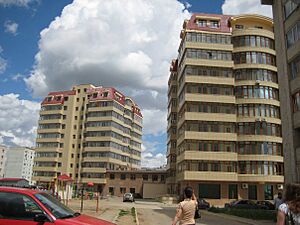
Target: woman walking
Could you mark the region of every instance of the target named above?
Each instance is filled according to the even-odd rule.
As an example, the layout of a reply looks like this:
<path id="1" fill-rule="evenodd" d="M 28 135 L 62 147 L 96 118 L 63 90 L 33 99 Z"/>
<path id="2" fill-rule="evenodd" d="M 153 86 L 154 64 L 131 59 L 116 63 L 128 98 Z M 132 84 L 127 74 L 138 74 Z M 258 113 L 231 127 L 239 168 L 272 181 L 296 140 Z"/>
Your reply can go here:
<path id="1" fill-rule="evenodd" d="M 300 225 L 300 184 L 287 184 L 286 187 L 284 199 L 285 203 L 281 204 L 278 209 L 277 218 L 277 225 L 287 225 L 285 224 L 294 225 Z"/>
<path id="2" fill-rule="evenodd" d="M 196 207 L 197 205 L 197 200 L 194 194 L 194 192 L 192 188 L 190 187 L 186 187 L 184 190 L 184 200 L 179 203 L 176 213 L 176 215 L 173 221 L 172 225 L 176 225 L 179 220 L 179 225 L 195 225 L 195 219 L 194 219 Z"/>

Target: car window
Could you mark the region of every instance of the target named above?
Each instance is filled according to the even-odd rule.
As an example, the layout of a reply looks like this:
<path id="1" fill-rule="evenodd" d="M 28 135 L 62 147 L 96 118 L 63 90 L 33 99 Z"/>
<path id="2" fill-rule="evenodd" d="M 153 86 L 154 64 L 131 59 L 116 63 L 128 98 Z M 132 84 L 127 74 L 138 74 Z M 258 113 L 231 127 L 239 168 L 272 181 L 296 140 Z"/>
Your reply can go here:
<path id="1" fill-rule="evenodd" d="M 36 214 L 43 214 L 42 210 L 37 204 L 34 200 L 27 196 L 17 193 L 4 192 L 0 192 L 0 219 L 24 220 L 33 220 Z"/>
<path id="2" fill-rule="evenodd" d="M 50 211 L 57 219 L 61 219 L 75 217 L 75 213 L 71 209 L 66 206 L 50 195 L 46 193 L 41 193 L 33 195 Z"/>

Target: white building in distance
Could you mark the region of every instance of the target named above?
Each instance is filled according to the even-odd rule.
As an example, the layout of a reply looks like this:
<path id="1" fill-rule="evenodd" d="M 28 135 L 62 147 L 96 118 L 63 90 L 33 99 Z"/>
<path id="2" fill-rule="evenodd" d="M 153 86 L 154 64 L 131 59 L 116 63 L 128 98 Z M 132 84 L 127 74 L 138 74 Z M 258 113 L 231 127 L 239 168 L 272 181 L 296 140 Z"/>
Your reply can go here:
<path id="1" fill-rule="evenodd" d="M 32 170 L 34 163 L 35 150 L 25 147 L 12 147 L 7 150 L 6 155 L 6 160 L 4 177 L 7 178 L 23 178 L 29 181 L 30 185 L 32 182 L 31 183 L 32 176 Z"/>
<path id="2" fill-rule="evenodd" d="M 6 154 L 7 148 L 4 146 L 0 145 L 0 178 L 3 178 L 4 176 L 5 167 L 6 159 Z"/>

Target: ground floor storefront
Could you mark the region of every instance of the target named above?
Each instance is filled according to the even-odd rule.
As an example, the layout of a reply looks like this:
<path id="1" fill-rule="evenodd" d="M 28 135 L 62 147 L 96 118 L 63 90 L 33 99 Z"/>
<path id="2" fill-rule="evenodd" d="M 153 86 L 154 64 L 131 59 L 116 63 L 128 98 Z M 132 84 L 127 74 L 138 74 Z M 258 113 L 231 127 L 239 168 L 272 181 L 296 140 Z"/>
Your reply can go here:
<path id="1" fill-rule="evenodd" d="M 282 191 L 283 184 L 273 183 L 230 183 L 224 182 L 220 183 L 216 182 L 195 182 L 197 181 L 189 182 L 179 182 L 178 185 L 179 195 L 182 195 L 183 191 L 185 187 L 190 186 L 194 189 L 195 195 L 199 198 L 203 198 L 209 201 L 211 205 L 220 206 L 224 207 L 224 204 L 238 199 L 263 200 L 274 200 L 275 196 Z"/>

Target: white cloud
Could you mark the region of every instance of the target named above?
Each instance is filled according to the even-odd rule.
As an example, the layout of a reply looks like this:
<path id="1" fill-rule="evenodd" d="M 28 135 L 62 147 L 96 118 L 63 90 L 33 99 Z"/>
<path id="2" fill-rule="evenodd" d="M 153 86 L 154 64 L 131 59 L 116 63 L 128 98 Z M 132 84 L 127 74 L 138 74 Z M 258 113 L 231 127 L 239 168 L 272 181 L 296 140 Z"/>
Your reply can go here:
<path id="1" fill-rule="evenodd" d="M 14 81 L 22 80 L 24 77 L 25 76 L 19 73 L 18 73 L 14 75 L 10 78 Z"/>
<path id="2" fill-rule="evenodd" d="M 166 165 L 167 161 L 166 159 L 166 155 L 161 153 L 156 153 L 158 154 L 154 155 L 151 153 L 142 153 L 142 167 L 151 168 L 156 168 L 161 167 L 165 165 Z"/>
<path id="3" fill-rule="evenodd" d="M 17 33 L 18 27 L 19 25 L 17 23 L 10 20 L 6 20 L 4 24 L 5 30 L 5 32 L 9 33 L 15 36 L 19 33 Z"/>
<path id="4" fill-rule="evenodd" d="M 1 55 L 3 51 L 2 47 L 0 45 L 0 74 L 4 73 L 6 69 L 7 65 L 7 61 L 3 58 L 2 59 Z"/>
<path id="5" fill-rule="evenodd" d="M 34 146 L 35 140 L 36 131 L 36 127 L 38 120 L 38 113 L 40 108 L 40 104 L 36 102 L 25 100 L 20 99 L 18 94 L 14 94 L 10 93 L 12 94 L 0 95 L 0 144 L 13 145 L 27 146 L 31 147 Z"/>
<path id="6" fill-rule="evenodd" d="M 161 167 L 162 166 L 166 165 L 167 161 L 166 160 L 166 155 L 161 153 L 162 149 L 159 149 L 159 146 L 161 143 L 153 141 L 144 141 L 143 145 L 142 146 L 142 152 L 141 157 L 142 167 L 153 168 Z"/>
<path id="7" fill-rule="evenodd" d="M 176 0 L 140 0 L 130 1 L 112 0 L 108 1 L 90 0 L 74 0 L 74 2 L 64 8 L 60 16 L 55 18 L 48 27 L 42 31 L 39 43 L 39 51 L 35 57 L 35 65 L 29 77 L 25 79 L 28 88 L 32 90 L 34 96 L 45 96 L 48 91 L 68 89 L 74 84 L 87 83 L 104 86 L 114 86 L 127 95 L 132 96 L 140 106 L 145 119 L 144 133 L 156 133 L 165 132 L 166 124 L 167 84 L 170 63 L 173 58 L 177 56 L 177 51 L 180 41 L 179 37 L 184 19 L 190 16 L 184 5 Z"/>
<path id="8" fill-rule="evenodd" d="M 30 3 L 38 1 L 39 0 L 0 0 L 0 6 L 2 5 L 6 7 L 7 6 L 13 6 L 11 5 L 20 6 L 27 7 Z"/>
<path id="9" fill-rule="evenodd" d="M 267 5 L 263 5 L 261 4 L 261 0 L 225 0 L 225 1 L 222 6 L 222 10 L 223 14 L 231 15 L 244 14 L 258 14 L 272 18 L 273 17 L 272 12 L 272 7 Z"/>

